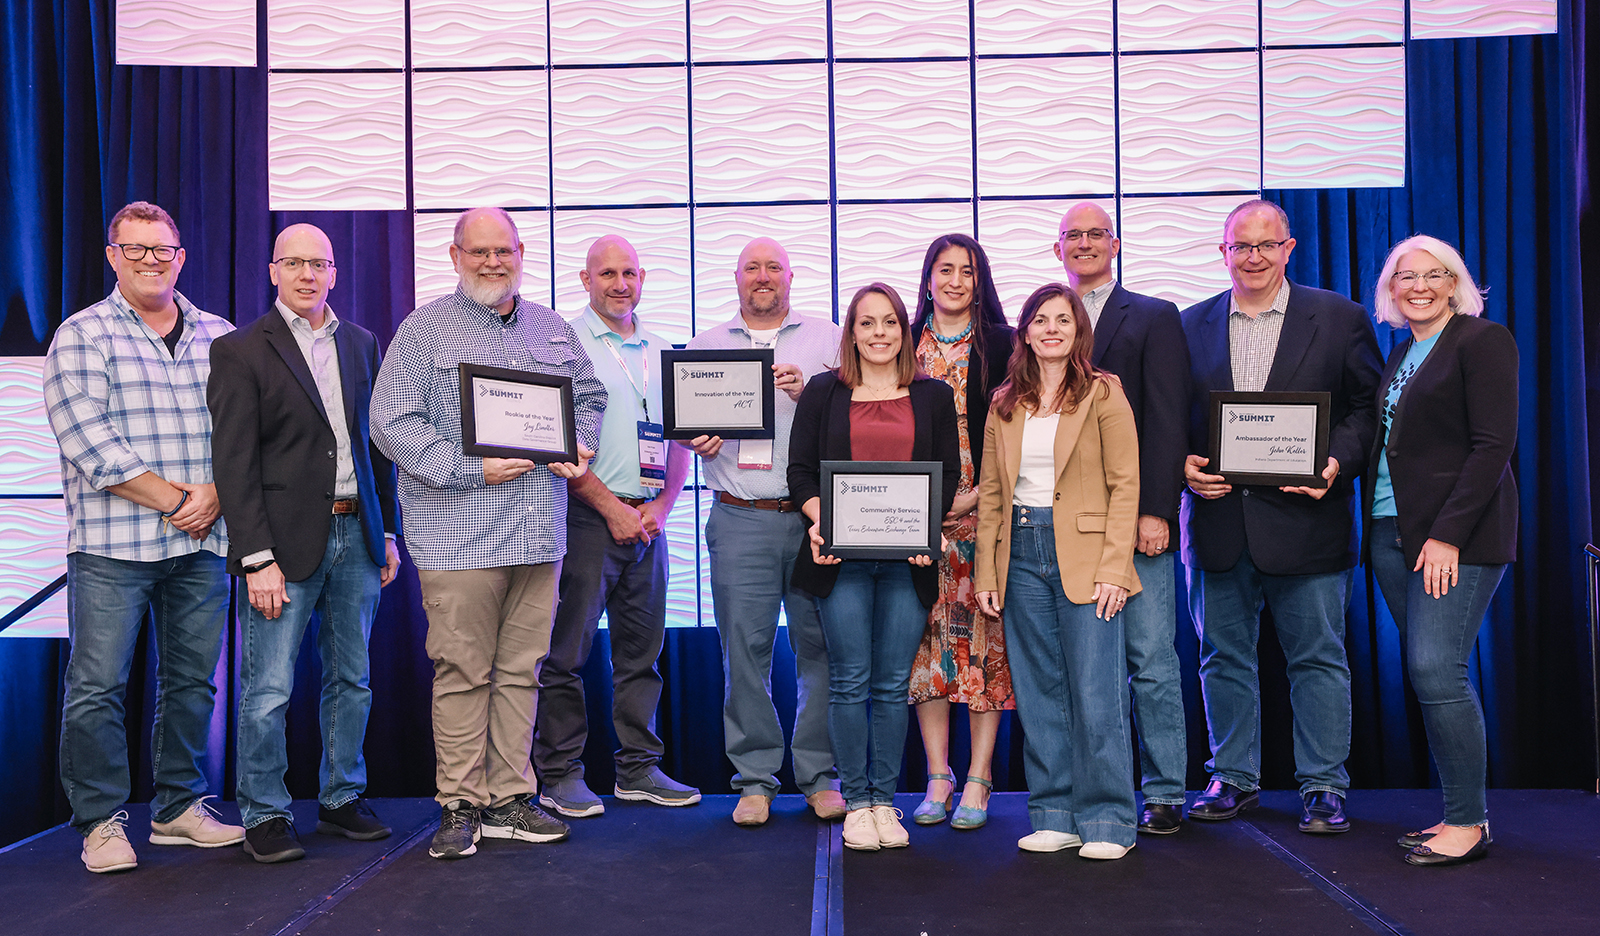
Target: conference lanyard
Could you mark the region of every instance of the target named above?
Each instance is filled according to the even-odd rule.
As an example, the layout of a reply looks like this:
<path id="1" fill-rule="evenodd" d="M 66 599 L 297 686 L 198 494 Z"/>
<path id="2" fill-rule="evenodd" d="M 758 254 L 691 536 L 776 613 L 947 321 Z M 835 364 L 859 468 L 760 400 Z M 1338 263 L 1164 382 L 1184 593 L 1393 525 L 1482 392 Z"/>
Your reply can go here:
<path id="1" fill-rule="evenodd" d="M 643 387 L 636 381 L 620 353 L 608 336 L 602 335 L 600 339 L 616 361 L 630 384 L 639 395 L 644 411 L 646 423 L 650 421 L 648 405 L 649 360 L 648 348 L 643 355 Z"/>

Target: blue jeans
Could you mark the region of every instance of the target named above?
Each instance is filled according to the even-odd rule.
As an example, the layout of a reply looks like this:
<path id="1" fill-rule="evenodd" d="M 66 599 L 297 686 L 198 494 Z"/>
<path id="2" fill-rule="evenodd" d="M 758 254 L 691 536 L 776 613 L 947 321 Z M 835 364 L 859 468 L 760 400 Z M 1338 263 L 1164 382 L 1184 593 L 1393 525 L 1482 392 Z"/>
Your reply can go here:
<path id="1" fill-rule="evenodd" d="M 1246 552 L 1231 571 L 1220 573 L 1189 569 L 1190 608 L 1200 639 L 1200 671 L 1212 756 L 1206 767 L 1213 775 L 1247 792 L 1259 788 L 1261 756 L 1260 699 L 1257 650 L 1261 608 L 1269 606 L 1286 660 L 1293 720 L 1293 749 L 1300 792 L 1328 791 L 1343 794 L 1349 784 L 1345 766 L 1351 738 L 1351 681 L 1345 646 L 1345 613 L 1352 577 L 1351 571 L 1298 575 L 1273 575 L 1259 572 Z"/>
<path id="2" fill-rule="evenodd" d="M 832 594 L 819 600 L 822 628 L 826 637 L 829 666 L 829 725 L 842 796 L 851 810 L 879 805 L 892 805 L 903 759 L 909 715 L 909 682 L 913 662 L 928 622 L 928 609 L 919 601 L 910 575 L 910 564 L 904 560 L 848 560 L 842 563 Z"/>
<path id="3" fill-rule="evenodd" d="M 1445 823 L 1462 827 L 1486 822 L 1486 755 L 1485 722 L 1477 694 L 1469 678 L 1469 659 L 1490 602 L 1507 565 L 1459 565 L 1459 583 L 1439 599 L 1426 595 L 1422 572 L 1413 572 L 1403 553 L 1394 517 L 1371 519 L 1371 567 L 1398 629 L 1412 686 L 1421 705 L 1424 726 L 1443 789 Z"/>
<path id="4" fill-rule="evenodd" d="M 371 706 L 368 643 L 380 593 L 380 567 L 372 563 L 358 518 L 352 514 L 333 517 L 322 562 L 309 578 L 285 584 L 289 600 L 278 619 L 269 620 L 246 600 L 241 650 L 237 780 L 237 797 L 244 825 L 249 829 L 276 817 L 290 818 L 290 798 L 284 779 L 288 764 L 284 721 L 293 689 L 296 663 L 302 639 L 313 611 L 320 613 L 317 646 L 323 670 L 319 718 L 322 745 L 319 803 L 333 810 L 360 797 L 367 785 L 363 746 Z"/>
<path id="5" fill-rule="evenodd" d="M 222 558 L 205 550 L 185 556 L 149 562 L 115 559 L 78 552 L 67 554 L 68 623 L 71 646 L 67 668 L 59 753 L 62 784 L 73 811 L 72 823 L 82 834 L 121 808 L 131 791 L 125 725 L 125 696 L 131 665 L 146 611 L 153 611 L 157 685 L 151 753 L 155 792 L 151 810 L 154 821 L 169 822 L 208 790 L 200 761 L 206 752 L 215 693 L 214 681 L 229 603 L 229 588 Z"/>
<path id="6" fill-rule="evenodd" d="M 1136 552 L 1133 562 L 1143 590 L 1129 598 L 1121 615 L 1125 634 L 1127 658 L 1139 744 L 1139 766 L 1145 802 L 1181 806 L 1184 802 L 1187 757 L 1185 716 L 1179 661 L 1175 646 L 1176 620 L 1175 555 L 1170 552 L 1151 557 Z"/>
<path id="7" fill-rule="evenodd" d="M 828 708 L 822 704 L 829 682 L 828 657 L 814 597 L 790 586 L 790 576 L 809 525 L 799 511 L 786 513 L 718 503 L 714 503 L 705 530 L 716 625 L 721 639 L 725 685 L 724 724 L 726 754 L 737 772 L 730 783 L 739 794 L 775 796 L 781 788 L 776 776 L 784 761 L 784 732 L 770 693 L 772 659 L 780 608 L 784 611 L 790 644 L 796 656 L 797 708 L 791 746 L 795 783 L 807 795 L 831 788 L 836 777 L 828 727 Z"/>
<path id="8" fill-rule="evenodd" d="M 1123 614 L 1097 620 L 1095 604 L 1075 605 L 1065 596 L 1057 560 L 1050 508 L 1013 507 L 1013 526 L 1004 605 L 1004 629 L 1019 717 L 1024 733 L 1024 762 L 1029 791 L 1029 813 L 1033 829 L 1078 834 L 1085 840 L 1132 846 L 1136 839 L 1130 730 L 1130 713 Z"/>

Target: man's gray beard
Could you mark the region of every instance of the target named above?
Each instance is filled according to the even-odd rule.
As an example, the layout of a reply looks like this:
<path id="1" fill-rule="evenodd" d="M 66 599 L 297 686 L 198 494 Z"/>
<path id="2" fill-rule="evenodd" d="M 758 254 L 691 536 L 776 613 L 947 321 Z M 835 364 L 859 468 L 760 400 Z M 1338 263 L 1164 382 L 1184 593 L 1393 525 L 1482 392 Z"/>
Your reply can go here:
<path id="1" fill-rule="evenodd" d="M 495 308 L 517 294 L 520 280 L 520 270 L 509 277 L 504 285 L 498 287 L 484 282 L 475 276 L 468 275 L 461 277 L 460 284 L 463 291 L 469 299 L 488 308 Z"/>

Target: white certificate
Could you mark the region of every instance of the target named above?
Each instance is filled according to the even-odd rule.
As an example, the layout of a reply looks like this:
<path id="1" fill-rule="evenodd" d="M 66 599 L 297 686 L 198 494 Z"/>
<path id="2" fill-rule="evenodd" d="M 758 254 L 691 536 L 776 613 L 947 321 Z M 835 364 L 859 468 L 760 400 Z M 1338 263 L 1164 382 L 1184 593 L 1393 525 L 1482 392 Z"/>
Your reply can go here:
<path id="1" fill-rule="evenodd" d="M 558 452 L 566 448 L 567 427 L 564 416 L 563 395 L 560 388 L 477 376 L 473 382 L 475 395 L 473 411 L 476 441 L 479 445 Z"/>
<path id="2" fill-rule="evenodd" d="M 848 474 L 835 471 L 832 475 L 832 529 L 831 546 L 837 548 L 880 548 L 926 550 L 930 539 L 930 477 L 925 474 Z"/>
<path id="3" fill-rule="evenodd" d="M 1301 403 L 1261 403 L 1227 402 L 1222 404 L 1220 419 L 1219 459 L 1214 471 L 1225 476 L 1232 474 L 1317 475 L 1320 468 L 1316 463 L 1317 441 L 1319 422 L 1317 405 Z"/>
<path id="4" fill-rule="evenodd" d="M 760 430 L 765 420 L 763 405 L 763 381 L 769 369 L 762 361 L 675 362 L 672 383 L 674 425 L 677 430 L 734 428 Z"/>

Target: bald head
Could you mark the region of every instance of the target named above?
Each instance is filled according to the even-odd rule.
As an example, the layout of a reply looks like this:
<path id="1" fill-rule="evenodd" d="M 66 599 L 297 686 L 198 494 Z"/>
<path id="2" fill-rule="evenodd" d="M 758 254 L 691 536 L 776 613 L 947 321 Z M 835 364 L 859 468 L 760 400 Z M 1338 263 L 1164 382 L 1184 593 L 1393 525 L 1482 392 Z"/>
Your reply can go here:
<path id="1" fill-rule="evenodd" d="M 1093 202 L 1082 202 L 1073 206 L 1064 214 L 1058 227 L 1058 238 L 1054 248 L 1057 258 L 1061 261 L 1070 284 L 1080 295 L 1111 281 L 1114 275 L 1113 263 L 1120 251 L 1120 240 L 1116 237 L 1113 219 L 1105 209 Z"/>
<path id="2" fill-rule="evenodd" d="M 750 327 L 760 329 L 777 327 L 789 313 L 789 296 L 793 275 L 787 251 L 776 241 L 767 237 L 759 237 L 750 241 L 741 252 L 735 276 L 740 302 L 740 313 Z"/>
<path id="3" fill-rule="evenodd" d="M 640 267 L 636 251 L 627 240 L 617 235 L 604 235 L 594 242 L 587 253 L 585 267 L 580 273 L 580 279 L 589 295 L 590 306 L 616 333 L 625 337 L 631 336 L 635 327 L 633 311 L 641 298 L 645 270 Z"/>
<path id="4" fill-rule="evenodd" d="M 508 230 L 514 243 L 520 244 L 520 236 L 514 220 L 508 211 L 502 208 L 493 206 L 467 209 L 459 215 L 453 233 L 453 240 L 456 245 L 462 245 L 464 236 L 470 225 L 483 229 L 485 223 L 499 222 Z"/>
<path id="5" fill-rule="evenodd" d="M 273 260 L 269 267 L 269 277 L 277 288 L 278 300 L 295 314 L 305 319 L 315 328 L 321 328 L 327 312 L 326 299 L 336 280 L 331 241 L 321 229 L 311 224 L 301 223 L 288 226 L 278 234 L 274 245 Z"/>

